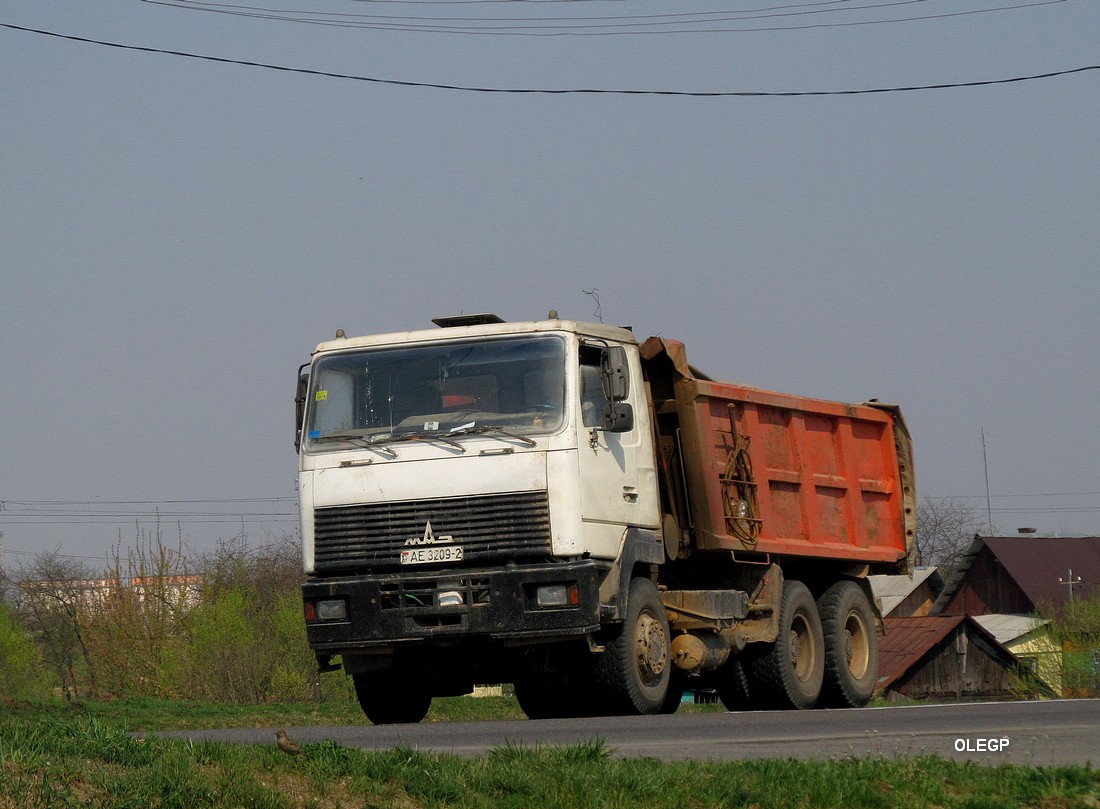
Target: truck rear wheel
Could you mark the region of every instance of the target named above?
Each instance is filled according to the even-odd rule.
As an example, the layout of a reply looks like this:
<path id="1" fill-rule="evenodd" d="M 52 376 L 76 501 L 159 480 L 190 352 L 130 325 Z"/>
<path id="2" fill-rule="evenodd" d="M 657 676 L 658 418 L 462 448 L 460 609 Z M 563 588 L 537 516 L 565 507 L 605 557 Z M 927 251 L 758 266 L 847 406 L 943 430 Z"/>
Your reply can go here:
<path id="1" fill-rule="evenodd" d="M 724 707 L 729 711 L 733 712 L 754 710 L 760 707 L 753 699 L 758 689 L 748 680 L 753 673 L 751 662 L 755 657 L 755 653 L 746 650 L 730 658 L 711 675 L 711 681 Z"/>
<path id="2" fill-rule="evenodd" d="M 419 723 L 430 710 L 432 695 L 397 675 L 393 670 L 358 673 L 352 676 L 358 701 L 367 718 L 375 725 Z"/>
<path id="3" fill-rule="evenodd" d="M 657 714 L 665 708 L 671 673 L 670 636 L 667 617 L 655 585 L 648 578 L 634 578 L 630 584 L 622 628 L 612 637 L 605 641 L 605 650 L 596 663 L 596 681 L 608 699 L 610 711 L 627 714 Z"/>
<path id="4" fill-rule="evenodd" d="M 832 707 L 864 707 L 872 697 L 877 679 L 878 657 L 878 639 L 873 610 L 864 592 L 855 582 L 845 580 L 833 584 L 818 600 L 825 642 L 825 670 L 822 703 Z"/>
<path id="5" fill-rule="evenodd" d="M 768 652 L 750 663 L 749 682 L 756 693 L 752 694 L 753 706 L 757 705 L 757 692 L 761 707 L 805 709 L 814 707 L 821 694 L 824 675 L 825 645 L 821 621 L 815 600 L 807 587 L 802 582 L 787 580 L 785 584 L 780 609 L 778 638 Z"/>

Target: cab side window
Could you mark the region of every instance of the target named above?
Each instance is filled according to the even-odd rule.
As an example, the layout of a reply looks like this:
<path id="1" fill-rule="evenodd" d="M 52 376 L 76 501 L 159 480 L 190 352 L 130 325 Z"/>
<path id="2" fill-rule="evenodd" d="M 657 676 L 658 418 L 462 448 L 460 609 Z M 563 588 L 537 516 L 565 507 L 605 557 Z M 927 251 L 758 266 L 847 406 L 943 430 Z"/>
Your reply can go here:
<path id="1" fill-rule="evenodd" d="M 586 427 L 599 427 L 603 425 L 604 419 L 604 411 L 608 401 L 604 394 L 600 371 L 601 352 L 599 347 L 593 346 L 582 346 L 580 353 L 580 383 L 582 424 Z"/>

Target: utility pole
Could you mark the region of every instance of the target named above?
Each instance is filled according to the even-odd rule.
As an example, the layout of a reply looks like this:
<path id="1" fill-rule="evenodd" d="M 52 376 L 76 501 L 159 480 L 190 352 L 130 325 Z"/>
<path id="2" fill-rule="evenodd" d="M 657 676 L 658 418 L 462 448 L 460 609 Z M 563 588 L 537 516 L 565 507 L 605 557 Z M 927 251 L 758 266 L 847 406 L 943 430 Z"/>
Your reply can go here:
<path id="1" fill-rule="evenodd" d="M 1059 576 L 1059 582 L 1067 585 L 1069 593 L 1069 603 L 1072 609 L 1074 598 L 1074 586 L 1082 583 L 1082 579 L 1080 576 L 1074 577 L 1072 572 L 1072 568 L 1068 568 L 1068 577 L 1064 579 Z"/>
<path id="2" fill-rule="evenodd" d="M 987 518 L 989 535 L 993 535 L 993 526 L 991 514 L 991 502 L 988 469 L 988 464 L 984 431 L 984 426 L 981 429 L 981 436 L 983 456 L 983 463 L 985 480 L 987 507 Z"/>

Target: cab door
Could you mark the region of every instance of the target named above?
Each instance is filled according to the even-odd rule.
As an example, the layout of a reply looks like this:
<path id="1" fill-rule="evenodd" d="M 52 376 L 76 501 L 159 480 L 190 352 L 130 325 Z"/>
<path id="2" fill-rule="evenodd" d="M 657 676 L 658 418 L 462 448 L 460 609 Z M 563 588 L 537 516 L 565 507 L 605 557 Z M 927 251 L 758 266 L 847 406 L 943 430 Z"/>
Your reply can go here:
<path id="1" fill-rule="evenodd" d="M 654 454 L 651 444 L 648 409 L 643 393 L 641 372 L 636 349 L 629 346 L 626 351 L 625 382 L 626 396 L 617 402 L 609 401 L 601 372 L 601 364 L 607 355 L 608 345 L 601 343 L 581 343 L 579 355 L 578 394 L 579 398 L 578 445 L 581 491 L 581 514 L 586 548 L 595 556 L 614 557 L 617 553 L 626 528 L 632 526 L 654 529 L 659 523 Z M 609 429 L 605 416 L 608 406 L 615 403 L 628 405 L 633 418 L 629 430 Z"/>

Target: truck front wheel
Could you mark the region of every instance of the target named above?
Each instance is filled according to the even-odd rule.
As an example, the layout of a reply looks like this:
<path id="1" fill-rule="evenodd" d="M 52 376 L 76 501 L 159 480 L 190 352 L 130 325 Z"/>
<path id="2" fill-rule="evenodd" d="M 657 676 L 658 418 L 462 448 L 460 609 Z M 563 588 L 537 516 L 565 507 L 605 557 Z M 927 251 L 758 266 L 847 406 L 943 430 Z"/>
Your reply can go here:
<path id="1" fill-rule="evenodd" d="M 762 696 L 762 707 L 805 709 L 814 707 L 821 694 L 824 676 L 825 644 L 821 621 L 815 601 L 808 588 L 800 582 L 788 580 L 784 584 L 779 620 L 779 633 L 776 641 L 768 652 L 750 663 L 750 683 Z"/>
<path id="2" fill-rule="evenodd" d="M 833 584 L 818 601 L 825 641 L 825 671 L 822 704 L 838 707 L 864 707 L 872 697 L 877 678 L 878 640 L 873 610 L 863 590 L 854 582 L 845 580 Z"/>
<path id="3" fill-rule="evenodd" d="M 665 707 L 672 666 L 667 617 L 655 585 L 648 578 L 634 578 L 629 587 L 623 625 L 617 633 L 605 642 L 605 650 L 596 664 L 596 680 L 607 697 L 611 708 L 626 714 L 657 714 Z"/>
<path id="4" fill-rule="evenodd" d="M 426 715 L 432 703 L 431 694 L 417 688 L 416 684 L 400 677 L 392 670 L 353 674 L 353 678 L 357 699 L 367 718 L 375 725 L 419 723 Z"/>

